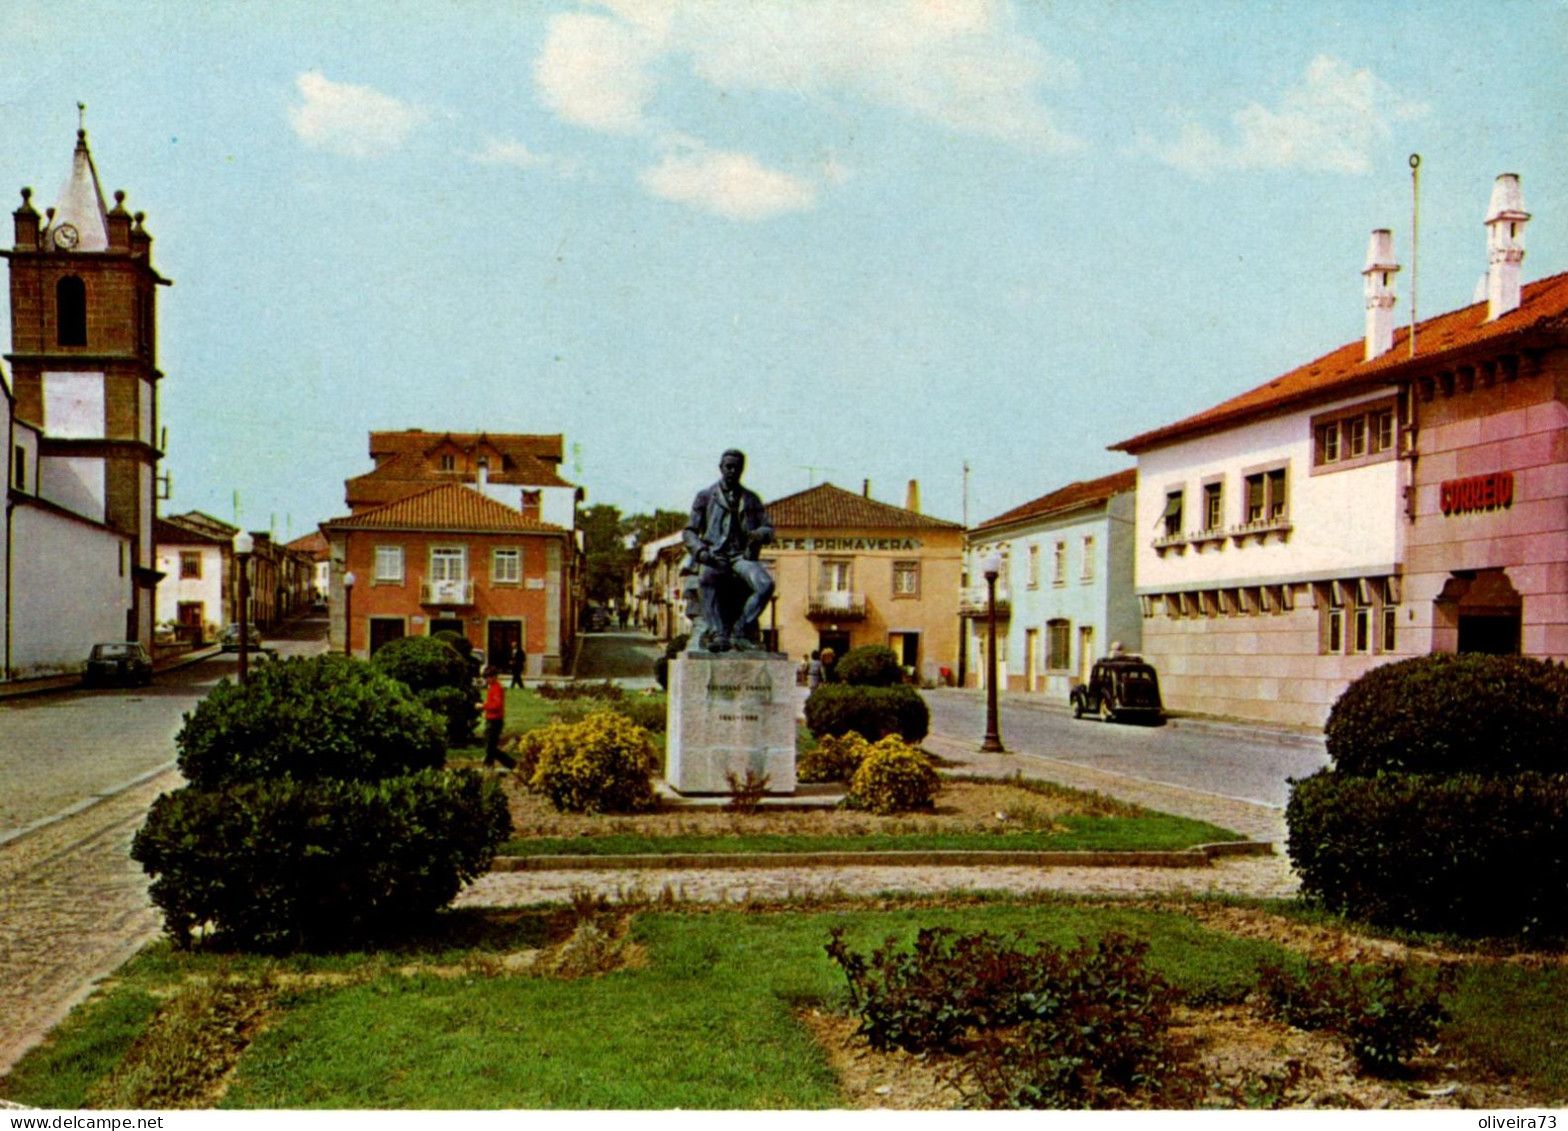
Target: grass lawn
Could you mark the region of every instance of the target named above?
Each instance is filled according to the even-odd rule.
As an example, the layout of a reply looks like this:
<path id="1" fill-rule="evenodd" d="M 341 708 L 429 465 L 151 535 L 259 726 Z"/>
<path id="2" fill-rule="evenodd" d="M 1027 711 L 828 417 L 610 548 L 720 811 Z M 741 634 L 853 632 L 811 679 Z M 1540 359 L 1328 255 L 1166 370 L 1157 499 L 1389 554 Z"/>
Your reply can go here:
<path id="1" fill-rule="evenodd" d="M 1145 817 L 1064 817 L 1057 832 L 957 832 L 794 835 L 785 834 L 725 835 L 661 835 L 613 834 L 571 837 L 520 837 L 508 841 L 501 853 L 518 856 L 589 856 L 698 854 L 931 851 L 1182 851 L 1197 845 L 1238 839 L 1235 833 L 1204 822 L 1162 814 Z"/>
<path id="2" fill-rule="evenodd" d="M 1014 934 L 1066 945 L 1116 929 L 1149 942 L 1151 964 L 1196 1001 L 1237 1002 L 1254 986 L 1257 962 L 1288 956 L 1278 943 L 1213 930 L 1179 908 L 1080 903 L 1056 899 L 880 909 L 687 910 L 646 907 L 636 913 L 624 940 L 635 960 L 606 974 L 569 980 L 519 970 L 511 961 L 561 938 L 570 927 L 571 913 L 546 910 L 447 913 L 425 940 L 386 951 L 279 959 L 175 951 L 162 941 L 146 948 L 0 1083 L 0 1097 L 48 1108 L 194 1106 L 334 1109 L 821 1109 L 845 1105 L 827 1054 L 800 1020 L 801 1009 L 842 1007 L 844 978 L 822 951 L 831 927 L 842 927 L 852 947 L 864 952 L 894 935 L 907 944 L 926 925 Z M 1465 966 L 1443 1045 L 1497 1071 L 1531 1078 L 1544 1094 L 1568 1097 L 1568 1055 L 1560 1025 L 1568 972 L 1561 965 L 1535 969 L 1478 962 Z"/>
<path id="3" fill-rule="evenodd" d="M 407 950 L 283 960 L 175 952 L 161 942 L 148 947 L 0 1084 L 0 1096 L 37 1107 L 159 1106 L 126 1089 L 211 1060 L 205 1040 L 185 1038 L 187 1064 L 152 1037 L 183 994 L 200 996 L 216 985 L 239 986 L 266 1000 L 265 1019 L 240 1057 L 220 1106 L 232 1108 L 829 1108 L 841 1105 L 835 1079 L 821 1050 L 795 1018 L 796 1007 L 837 1003 L 844 980 L 822 951 L 830 926 L 842 926 L 859 949 L 936 924 L 1009 933 L 1018 930 L 1064 943 L 1117 928 L 1151 940 L 1154 961 L 1174 982 L 1197 991 L 1243 993 L 1257 958 L 1280 953 L 1272 945 L 1222 936 L 1176 914 L 1053 905 L 995 904 L 936 910 L 765 913 L 644 911 L 634 919 L 631 937 L 644 956 L 642 964 L 595 977 L 572 980 L 501 973 L 500 957 L 543 943 L 552 915 L 455 913 L 445 917 L 455 934 L 481 935 L 478 944 L 435 940 Z"/>

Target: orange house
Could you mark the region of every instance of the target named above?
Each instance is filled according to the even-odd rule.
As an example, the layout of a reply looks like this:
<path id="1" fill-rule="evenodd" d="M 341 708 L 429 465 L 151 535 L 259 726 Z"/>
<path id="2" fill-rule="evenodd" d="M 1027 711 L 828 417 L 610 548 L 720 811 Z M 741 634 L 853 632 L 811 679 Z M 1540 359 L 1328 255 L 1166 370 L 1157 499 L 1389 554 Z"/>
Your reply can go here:
<path id="1" fill-rule="evenodd" d="M 503 669 L 514 643 L 523 650 L 528 675 L 559 674 L 567 641 L 564 630 L 571 623 L 566 568 L 572 551 L 571 532 L 499 502 L 463 484 L 450 482 L 321 525 L 333 560 L 331 641 L 333 649 L 367 657 L 388 641 L 407 635 L 430 635 L 447 629 L 461 634 Z"/>

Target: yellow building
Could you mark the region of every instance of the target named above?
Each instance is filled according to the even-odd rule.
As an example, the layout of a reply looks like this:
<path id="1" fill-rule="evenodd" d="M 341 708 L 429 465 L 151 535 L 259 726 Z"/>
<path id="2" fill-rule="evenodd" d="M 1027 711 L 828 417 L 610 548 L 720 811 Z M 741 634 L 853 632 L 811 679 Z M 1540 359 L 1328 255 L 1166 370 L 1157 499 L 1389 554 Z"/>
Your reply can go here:
<path id="1" fill-rule="evenodd" d="M 940 683 L 943 669 L 956 672 L 960 637 L 958 605 L 961 582 L 964 531 L 961 525 L 918 513 L 918 488 L 911 482 L 909 507 L 896 507 L 827 483 L 766 504 L 777 537 L 761 554 L 777 580 L 777 597 L 760 622 L 771 647 L 797 660 L 814 650 L 831 647 L 839 657 L 851 648 L 871 644 L 889 645 L 923 684 Z"/>

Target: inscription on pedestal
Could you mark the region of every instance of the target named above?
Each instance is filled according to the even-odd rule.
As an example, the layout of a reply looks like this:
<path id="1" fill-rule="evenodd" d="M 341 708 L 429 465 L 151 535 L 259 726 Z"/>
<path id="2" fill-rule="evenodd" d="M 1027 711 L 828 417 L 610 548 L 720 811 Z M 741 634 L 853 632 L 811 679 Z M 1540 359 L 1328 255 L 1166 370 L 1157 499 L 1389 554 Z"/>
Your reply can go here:
<path id="1" fill-rule="evenodd" d="M 743 659 L 727 654 L 686 653 L 670 661 L 666 777 L 673 789 L 686 794 L 731 794 L 727 773 L 742 782 L 750 772 L 754 777 L 768 776 L 768 794 L 795 793 L 795 664 L 784 656 L 747 654 Z"/>

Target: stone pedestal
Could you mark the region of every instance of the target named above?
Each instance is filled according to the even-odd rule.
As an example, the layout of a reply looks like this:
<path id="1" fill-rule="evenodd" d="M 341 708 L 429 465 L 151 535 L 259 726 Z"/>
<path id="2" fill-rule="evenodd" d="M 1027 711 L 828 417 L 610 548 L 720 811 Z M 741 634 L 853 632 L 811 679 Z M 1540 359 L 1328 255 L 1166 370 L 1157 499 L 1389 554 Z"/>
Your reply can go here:
<path id="1" fill-rule="evenodd" d="M 668 725 L 666 747 L 666 781 L 681 794 L 731 794 L 726 772 L 743 781 L 748 771 L 769 776 L 768 794 L 794 794 L 796 787 L 795 749 L 796 729 L 796 664 L 778 653 L 695 653 L 683 653 L 670 661 L 668 681 Z"/>

